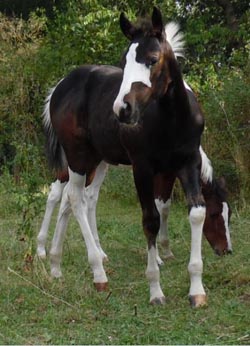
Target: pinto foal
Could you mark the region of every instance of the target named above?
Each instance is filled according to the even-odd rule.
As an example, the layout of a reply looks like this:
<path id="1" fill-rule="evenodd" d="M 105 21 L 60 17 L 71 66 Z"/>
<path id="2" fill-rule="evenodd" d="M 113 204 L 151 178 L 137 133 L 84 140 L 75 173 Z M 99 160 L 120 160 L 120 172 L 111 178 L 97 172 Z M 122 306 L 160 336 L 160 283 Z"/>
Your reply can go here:
<path id="1" fill-rule="evenodd" d="M 154 304 L 166 302 L 160 284 L 160 278 L 156 240 L 160 227 L 160 216 L 157 207 L 155 191 L 158 184 L 168 186 L 171 192 L 175 178 L 179 179 L 187 199 L 189 218 L 191 229 L 191 251 L 188 269 L 190 276 L 189 296 L 192 306 L 196 307 L 206 303 L 206 296 L 202 281 L 203 265 L 201 251 L 201 242 L 203 226 L 206 218 L 206 206 L 201 185 L 202 169 L 202 154 L 200 150 L 200 140 L 204 125 L 203 115 L 193 93 L 185 85 L 176 58 L 182 45 L 171 45 L 171 36 L 164 28 L 160 11 L 154 7 L 151 21 L 143 21 L 136 25 L 132 24 L 122 13 L 120 17 L 121 30 L 130 42 L 125 58 L 124 70 L 110 66 L 87 65 L 76 69 L 60 82 L 50 96 L 48 105 L 49 115 L 45 119 L 45 128 L 47 132 L 48 152 L 52 165 L 56 168 L 65 167 L 62 158 L 64 152 L 69 168 L 69 180 L 63 190 L 62 200 L 50 254 L 52 275 L 57 276 L 61 275 L 60 265 L 62 250 L 62 240 L 66 230 L 70 209 L 79 223 L 87 248 L 89 262 L 93 272 L 95 286 L 99 291 L 107 288 L 107 278 L 103 265 L 104 255 L 96 242 L 95 231 L 91 230 L 88 202 L 88 191 L 91 187 L 97 168 L 102 161 L 113 164 L 131 164 L 136 188 L 142 211 L 142 223 L 148 246 L 148 262 L 146 272 L 150 290 L 150 302 Z M 226 240 L 218 251 L 226 252 L 230 249 L 230 245 Z M 172 37 L 176 38 L 177 31 Z"/>

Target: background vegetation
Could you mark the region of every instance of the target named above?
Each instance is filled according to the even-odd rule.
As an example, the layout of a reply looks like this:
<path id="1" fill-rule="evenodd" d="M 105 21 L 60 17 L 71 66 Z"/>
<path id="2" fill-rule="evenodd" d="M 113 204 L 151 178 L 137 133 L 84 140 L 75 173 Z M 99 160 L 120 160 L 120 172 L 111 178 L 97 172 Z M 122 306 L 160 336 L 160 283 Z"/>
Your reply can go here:
<path id="1" fill-rule="evenodd" d="M 240 323 L 247 318 L 245 308 L 249 310 L 249 293 L 245 293 L 249 277 L 244 264 L 247 260 L 245 253 L 249 252 L 249 230 L 250 164 L 250 61 L 250 10 L 248 0 L 185 1 L 163 0 L 120 0 L 29 0 L 1 0 L 0 5 L 0 205 L 1 248 L 0 256 L 4 264 L 2 273 L 4 298 L 0 332 L 0 340 L 4 343 L 83 343 L 81 336 L 81 326 L 87 315 L 86 329 L 92 323 L 91 332 L 85 339 L 86 343 L 229 343 L 249 343 L 249 326 Z M 82 285 L 82 274 L 70 291 L 64 293 L 65 283 L 50 284 L 46 268 L 40 263 L 34 262 L 35 240 L 40 224 L 49 184 L 53 179 L 53 174 L 48 170 L 44 150 L 44 138 L 41 120 L 44 99 L 49 88 L 53 86 L 74 67 L 85 63 L 118 64 L 127 42 L 120 32 L 118 23 L 120 12 L 125 11 L 130 18 L 151 13 L 153 4 L 161 8 L 165 21 L 178 20 L 186 36 L 186 59 L 180 61 L 185 78 L 196 93 L 205 112 L 206 126 L 203 138 L 203 146 L 212 160 L 216 175 L 224 175 L 228 183 L 231 204 L 234 212 L 232 228 L 238 233 L 236 245 L 242 252 L 237 254 L 236 259 L 230 259 L 220 262 L 211 257 L 208 268 L 216 268 L 216 278 L 207 277 L 211 290 L 219 285 L 219 297 L 213 304 L 221 307 L 220 313 L 213 309 L 206 312 L 211 318 L 211 325 L 202 313 L 191 315 L 179 306 L 176 315 L 165 317 L 166 311 L 148 310 L 144 275 L 141 281 L 136 281 L 137 269 L 143 276 L 143 271 L 140 266 L 134 271 L 138 299 L 133 297 L 132 288 L 115 286 L 111 299 L 97 298 L 90 287 L 86 286 L 79 291 L 77 284 Z M 144 241 L 140 254 L 138 243 L 126 256 L 127 244 L 134 244 L 140 239 L 139 222 L 136 217 L 139 213 L 130 170 L 111 168 L 102 190 L 100 210 L 100 226 L 106 246 L 112 248 L 121 247 L 125 254 L 115 261 L 121 267 L 138 252 L 139 261 L 144 262 Z M 76 295 L 92 297 L 87 304 L 81 298 L 78 305 L 73 308 L 57 299 L 45 299 L 40 305 L 41 319 L 49 305 L 47 322 L 41 323 L 35 304 L 28 305 L 33 298 L 35 303 L 41 299 L 39 290 L 25 281 L 23 277 L 53 296 L 62 296 L 68 293 L 67 300 L 74 305 Z M 73 234 L 65 262 L 73 273 L 65 282 L 75 281 L 82 264 L 81 256 L 71 258 L 72 251 L 77 253 L 73 240 Z M 177 232 L 173 237 L 182 257 L 169 269 L 174 274 L 186 260 L 180 241 L 189 241 Z M 58 325 L 68 323 L 69 330 L 50 329 L 58 307 L 67 313 L 58 318 Z M 145 308 L 142 317 L 135 319 L 133 307 L 142 298 Z M 23 317 L 26 324 L 33 326 L 38 322 L 41 328 L 32 332 L 23 330 L 19 315 Z M 101 329 L 101 325 L 109 324 L 118 317 L 118 322 L 109 336 Z M 180 292 L 177 287 L 183 287 L 182 281 L 173 283 L 173 290 L 186 297 L 187 286 Z M 176 320 L 183 325 L 183 335 L 175 335 Z M 169 309 L 174 310 L 177 298 L 173 292 Z M 159 328 L 159 324 L 151 321 L 151 314 L 164 324 Z M 136 228 L 134 237 L 125 232 L 128 228 Z M 110 263 L 109 274 L 115 276 L 114 264 Z M 177 188 L 175 199 L 180 201 L 183 197 Z M 119 294 L 123 290 L 123 305 L 119 305 Z M 119 237 L 120 226 L 126 234 L 124 239 Z M 175 211 L 181 218 L 184 214 L 178 206 Z M 9 271 L 7 267 L 12 268 L 21 278 Z M 194 327 L 194 334 L 189 339 L 189 331 Z M 112 212 L 119 217 L 119 222 L 113 219 Z M 233 272 L 227 274 L 224 270 L 226 266 Z M 173 219 L 172 225 L 176 230 L 178 226 Z M 219 328 L 213 326 L 219 318 Z M 235 263 L 242 263 L 242 267 L 236 268 Z M 63 334 L 61 339 L 56 338 L 59 332 Z M 221 300 L 227 302 L 223 310 Z M 28 315 L 22 316 L 23 307 Z M 230 314 L 234 316 L 233 323 L 229 318 Z M 34 337 L 41 332 L 40 340 Z M 130 299 L 127 306 L 124 297 Z M 109 256 L 115 259 L 116 252 Z M 137 332 L 139 337 L 130 337 Z M 45 277 L 39 277 L 44 270 Z M 222 282 L 218 277 L 223 273 Z M 95 328 L 95 338 L 91 339 Z M 122 336 L 118 339 L 118 329 Z M 15 287 L 18 293 L 12 294 Z M 159 333 L 152 332 L 156 327 Z M 87 282 L 92 282 L 89 275 Z M 167 330 L 169 338 L 165 338 Z"/>

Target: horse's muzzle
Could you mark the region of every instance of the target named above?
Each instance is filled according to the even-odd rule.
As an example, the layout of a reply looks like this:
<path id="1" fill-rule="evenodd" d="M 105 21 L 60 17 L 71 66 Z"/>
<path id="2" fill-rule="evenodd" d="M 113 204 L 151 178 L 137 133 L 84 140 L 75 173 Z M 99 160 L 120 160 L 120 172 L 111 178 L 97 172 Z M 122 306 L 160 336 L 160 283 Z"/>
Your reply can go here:
<path id="1" fill-rule="evenodd" d="M 223 256 L 225 255 L 232 254 L 232 250 L 230 249 L 218 250 L 220 249 L 214 249 L 215 254 L 219 256 Z"/>

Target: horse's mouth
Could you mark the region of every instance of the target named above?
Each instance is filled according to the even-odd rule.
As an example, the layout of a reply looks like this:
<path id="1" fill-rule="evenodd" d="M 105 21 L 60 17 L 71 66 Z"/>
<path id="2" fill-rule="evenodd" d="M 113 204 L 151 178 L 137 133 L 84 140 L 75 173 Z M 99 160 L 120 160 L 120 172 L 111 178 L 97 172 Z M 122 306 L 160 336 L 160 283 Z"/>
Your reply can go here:
<path id="1" fill-rule="evenodd" d="M 122 108 L 119 113 L 119 122 L 123 124 L 134 126 L 138 124 L 139 116 L 139 112 L 137 111 L 132 112 L 131 106 L 128 103 L 126 108 Z"/>
<path id="2" fill-rule="evenodd" d="M 229 254 L 231 255 L 232 254 L 232 250 L 230 249 L 218 250 L 220 249 L 214 249 L 215 254 L 221 257 L 222 256 L 229 255 Z"/>

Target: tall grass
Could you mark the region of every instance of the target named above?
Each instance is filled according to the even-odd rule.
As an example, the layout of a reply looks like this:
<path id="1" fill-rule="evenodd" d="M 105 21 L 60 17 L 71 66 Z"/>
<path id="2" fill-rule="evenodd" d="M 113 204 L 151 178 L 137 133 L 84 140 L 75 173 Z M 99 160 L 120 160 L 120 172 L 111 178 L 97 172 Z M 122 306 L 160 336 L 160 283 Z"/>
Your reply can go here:
<path id="1" fill-rule="evenodd" d="M 146 245 L 141 226 L 141 216 L 140 209 L 136 201 L 125 205 L 121 199 L 109 196 L 103 188 L 98 207 L 98 225 L 102 245 L 110 259 L 105 265 L 109 281 L 109 292 L 98 294 L 93 287 L 92 276 L 87 260 L 86 250 L 76 220 L 71 220 L 65 242 L 62 268 L 64 276 L 59 280 L 51 280 L 49 272 L 49 260 L 43 262 L 35 258 L 30 264 L 23 258 L 26 247 L 26 240 L 17 235 L 17 229 L 20 217 L 11 207 L 11 203 L 5 208 L 5 199 L 1 197 L 0 209 L 1 221 L 0 256 L 1 260 L 0 279 L 1 288 L 0 299 L 0 344 L 222 344 L 250 344 L 249 320 L 250 316 L 249 229 L 249 214 L 234 212 L 231 225 L 234 254 L 223 258 L 216 257 L 206 242 L 203 243 L 204 270 L 203 280 L 208 296 L 209 305 L 205 308 L 194 310 L 190 308 L 187 297 L 189 284 L 187 269 L 190 244 L 190 233 L 185 207 L 174 203 L 170 216 L 170 234 L 172 249 L 176 258 L 161 267 L 161 281 L 163 290 L 167 298 L 167 305 L 155 307 L 149 305 L 148 285 L 145 277 L 146 259 Z M 33 224 L 36 230 L 33 235 L 34 242 L 41 221 L 38 217 Z M 52 234 L 55 224 L 55 218 L 51 228 Z"/>

